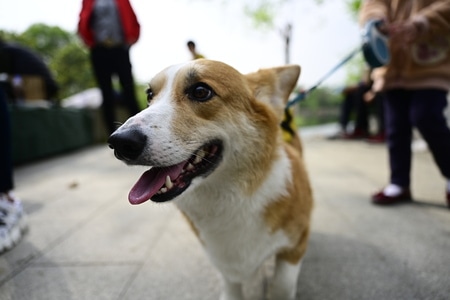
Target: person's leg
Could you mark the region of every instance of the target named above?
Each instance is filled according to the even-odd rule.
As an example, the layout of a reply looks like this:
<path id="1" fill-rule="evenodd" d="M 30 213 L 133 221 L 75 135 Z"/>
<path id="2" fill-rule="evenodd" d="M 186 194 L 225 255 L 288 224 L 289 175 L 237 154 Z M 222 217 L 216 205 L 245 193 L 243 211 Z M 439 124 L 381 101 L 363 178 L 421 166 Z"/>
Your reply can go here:
<path id="1" fill-rule="evenodd" d="M 390 183 L 397 185 L 403 188 L 409 188 L 410 184 L 411 158 L 412 154 L 411 150 L 412 132 L 412 126 L 409 115 L 410 105 L 410 92 L 403 90 L 392 90 L 387 92 L 384 101 L 387 139 L 389 155 L 390 174 Z"/>
<path id="2" fill-rule="evenodd" d="M 356 116 L 355 125 L 355 130 L 354 132 L 359 134 L 363 136 L 367 136 L 369 132 L 368 111 L 368 106 L 367 102 L 363 99 L 364 94 L 367 90 L 367 86 L 360 86 L 357 91 L 355 97 Z"/>
<path id="3" fill-rule="evenodd" d="M 377 93 L 374 100 L 375 102 L 376 115 L 378 130 L 377 132 L 384 137 L 385 133 L 385 125 L 384 106 L 384 94 L 382 93 Z"/>
<path id="4" fill-rule="evenodd" d="M 94 47 L 91 51 L 91 62 L 93 69 L 97 82 L 102 94 L 102 109 L 104 121 L 107 129 L 110 134 L 115 131 L 116 127 L 115 123 L 114 96 L 113 88 L 112 83 L 112 66 L 111 55 L 109 49 L 102 47 Z"/>
<path id="5" fill-rule="evenodd" d="M 348 126 L 350 119 L 351 114 L 353 110 L 354 100 L 354 93 L 346 92 L 342 94 L 344 96 L 342 101 L 340 105 L 339 116 L 338 122 L 340 127 L 339 131 L 327 137 L 327 139 L 333 140 L 334 139 L 338 139 L 345 138 L 348 134 Z"/>
<path id="6" fill-rule="evenodd" d="M 425 140 L 442 175 L 446 178 L 448 183 L 450 180 L 450 130 L 447 125 L 447 121 L 444 115 L 444 111 L 447 105 L 447 92 L 443 90 L 431 89 L 414 91 L 411 103 L 411 119 L 414 125 L 419 131 Z"/>
<path id="7" fill-rule="evenodd" d="M 370 143 L 384 143 L 386 140 L 385 126 L 383 98 L 385 96 L 381 93 L 376 93 L 374 98 L 372 101 L 371 105 L 373 106 L 377 124 L 377 128 L 376 133 L 370 136 L 366 141 Z"/>
<path id="8" fill-rule="evenodd" d="M 133 77 L 132 72 L 132 66 L 130 60 L 129 53 L 129 49 L 124 47 L 120 47 L 113 49 L 116 57 L 116 70 L 123 92 L 123 99 L 126 106 L 131 116 L 136 114 L 140 111 L 136 97 L 135 90 L 135 86 Z"/>
<path id="9" fill-rule="evenodd" d="M 0 253 L 10 249 L 20 240 L 23 235 L 23 232 L 27 229 L 27 225 L 24 211 L 22 205 L 21 200 L 11 193 L 14 187 L 13 178 L 12 147 L 12 137 L 11 130 L 10 115 L 3 91 L 0 86 L 0 139 L 1 143 L 0 152 Z"/>
<path id="10" fill-rule="evenodd" d="M 14 185 L 13 178 L 13 171 L 11 141 L 11 132 L 10 113 L 9 113 L 5 95 L 3 91 L 0 86 L 0 140 L 2 145 L 0 148 L 0 194 L 6 194 L 13 189 Z"/>
<path id="11" fill-rule="evenodd" d="M 409 116 L 410 106 L 410 91 L 397 89 L 386 92 L 384 100 L 385 114 L 385 122 L 389 157 L 390 177 L 390 183 L 386 187 L 376 194 L 372 195 L 372 202 L 381 205 L 387 205 L 405 201 L 411 201 L 410 184 L 411 156 L 412 127 Z"/>
<path id="12" fill-rule="evenodd" d="M 354 104 L 354 93 L 349 93 L 347 94 L 346 94 L 341 105 L 340 117 L 339 122 L 341 126 L 343 132 L 346 133 L 347 131 L 347 127 L 350 120 L 350 117 L 353 110 Z"/>

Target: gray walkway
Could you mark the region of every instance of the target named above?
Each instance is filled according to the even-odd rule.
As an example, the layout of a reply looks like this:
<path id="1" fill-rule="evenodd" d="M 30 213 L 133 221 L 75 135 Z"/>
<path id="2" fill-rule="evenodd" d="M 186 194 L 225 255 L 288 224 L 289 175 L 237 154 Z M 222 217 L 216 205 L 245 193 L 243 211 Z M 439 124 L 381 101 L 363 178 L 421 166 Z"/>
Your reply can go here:
<path id="1" fill-rule="evenodd" d="M 16 172 L 17 193 L 23 200 L 28 216 L 30 229 L 20 244 L 12 250 L 0 256 L 0 300 L 55 300 L 176 299 L 201 300 L 218 299 L 221 284 L 218 275 L 206 258 L 199 244 L 180 214 L 172 204 L 131 206 L 127 201 L 127 194 L 131 186 L 142 172 L 141 168 L 129 168 L 116 160 L 107 146 L 99 146 L 18 168 Z M 298 299 L 406 299 L 450 299 L 450 210 L 446 209 L 444 198 L 444 182 L 427 151 L 416 152 L 414 156 L 413 175 L 413 193 L 418 202 L 388 208 L 372 206 L 368 200 L 369 194 L 384 185 L 387 179 L 386 154 L 384 145 L 368 145 L 362 142 L 330 141 L 304 130 L 305 156 L 315 192 L 316 201 L 310 244 L 299 281 Z M 260 300 L 266 285 L 265 278 L 271 267 L 270 261 L 255 279 L 249 283 L 246 290 L 250 300 Z"/>

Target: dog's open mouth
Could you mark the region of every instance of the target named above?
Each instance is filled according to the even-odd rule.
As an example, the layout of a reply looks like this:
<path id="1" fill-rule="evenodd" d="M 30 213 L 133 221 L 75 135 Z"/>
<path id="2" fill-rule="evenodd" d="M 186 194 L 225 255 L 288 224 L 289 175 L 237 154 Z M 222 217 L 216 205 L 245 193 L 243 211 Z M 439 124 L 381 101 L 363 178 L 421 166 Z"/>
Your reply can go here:
<path id="1" fill-rule="evenodd" d="M 130 192 L 128 197 L 131 204 L 140 204 L 148 200 L 156 202 L 163 202 L 171 200 L 186 190 L 194 178 L 201 176 L 205 177 L 211 173 L 218 165 L 222 157 L 223 144 L 219 141 L 213 141 L 203 146 L 199 149 L 187 160 L 171 166 L 159 167 L 153 167 L 144 173 L 133 187 Z"/>

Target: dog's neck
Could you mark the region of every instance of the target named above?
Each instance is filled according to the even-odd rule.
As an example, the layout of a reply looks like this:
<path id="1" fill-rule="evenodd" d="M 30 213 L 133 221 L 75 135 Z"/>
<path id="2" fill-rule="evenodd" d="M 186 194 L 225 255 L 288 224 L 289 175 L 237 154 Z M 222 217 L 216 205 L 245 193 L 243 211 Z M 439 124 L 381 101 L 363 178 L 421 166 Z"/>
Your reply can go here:
<path id="1" fill-rule="evenodd" d="M 192 184 L 194 188 L 185 195 L 181 195 L 175 202 L 178 207 L 184 212 L 193 223 L 201 229 L 203 222 L 209 223 L 210 219 L 222 218 L 231 215 L 237 216 L 243 213 L 252 213 L 259 214 L 265 207 L 269 203 L 286 193 L 286 188 L 291 181 L 291 168 L 289 158 L 281 145 L 275 149 L 273 154 L 276 158 L 267 166 L 268 170 L 264 173 L 265 177 L 255 173 L 250 176 L 247 169 L 247 178 L 236 176 L 235 169 L 216 170 L 217 174 L 212 174 L 197 187 L 194 181 Z M 252 176 L 259 181 L 248 179 Z M 262 158 L 255 158 L 256 162 Z M 243 206 L 249 208 L 243 210 Z M 255 171 L 259 168 L 255 166 Z M 228 177 L 228 181 L 223 179 Z"/>

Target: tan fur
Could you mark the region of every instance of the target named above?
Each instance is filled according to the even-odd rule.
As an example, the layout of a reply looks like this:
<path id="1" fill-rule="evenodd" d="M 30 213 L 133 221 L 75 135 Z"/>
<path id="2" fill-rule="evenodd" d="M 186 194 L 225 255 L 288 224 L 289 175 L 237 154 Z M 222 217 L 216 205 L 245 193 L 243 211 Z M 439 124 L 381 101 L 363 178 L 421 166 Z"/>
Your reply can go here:
<path id="1" fill-rule="evenodd" d="M 310 229 L 310 217 L 313 207 L 313 196 L 309 179 L 303 159 L 303 149 L 301 141 L 297 133 L 292 137 L 289 143 L 281 141 L 281 134 L 279 129 L 277 143 L 282 142 L 291 162 L 292 182 L 288 182 L 287 193 L 276 200 L 267 205 L 264 214 L 264 218 L 270 229 L 274 233 L 281 230 L 288 236 L 291 241 L 291 246 L 280 250 L 276 253 L 277 267 L 281 260 L 293 265 L 299 265 L 306 251 L 307 247 Z M 280 124 L 284 115 L 284 110 L 290 94 L 294 88 L 296 82 L 292 82 L 290 78 L 299 76 L 300 68 L 290 68 L 291 74 L 288 74 L 287 78 L 280 78 L 279 74 L 283 67 L 266 70 L 261 70 L 246 76 L 255 96 L 259 100 L 271 104 L 278 118 L 277 119 Z M 281 296 L 279 295 L 274 297 L 286 297 L 283 292 Z M 277 276 L 276 282 L 282 278 Z M 273 82 L 279 82 L 275 86 Z"/>
<path id="2" fill-rule="evenodd" d="M 278 254 L 279 258 L 283 259 L 291 263 L 297 263 L 305 253 L 309 234 L 310 215 L 312 208 L 313 198 L 309 180 L 303 160 L 302 145 L 299 136 L 296 134 L 289 144 L 285 143 L 285 147 L 291 161 L 292 167 L 292 176 L 295 180 L 289 185 L 287 195 L 270 204 L 266 209 L 265 218 L 272 231 L 284 230 L 292 240 L 295 246 L 289 249 L 285 249 Z M 295 86 L 295 82 L 289 81 L 279 80 L 280 84 L 277 87 L 272 84 L 281 68 L 275 68 L 273 69 L 263 70 L 247 75 L 247 78 L 253 90 L 255 97 L 272 103 L 278 116 L 278 120 L 281 121 L 284 107 L 288 101 L 288 97 Z M 300 68 L 291 70 L 297 75 L 300 73 Z M 267 95 L 279 94 L 278 99 Z M 279 99 L 284 100 L 280 103 Z"/>
<path id="3" fill-rule="evenodd" d="M 292 173 L 295 180 L 289 186 L 287 195 L 274 202 L 266 208 L 265 215 L 266 221 L 273 232 L 280 229 L 285 231 L 293 242 L 295 246 L 289 249 L 285 249 L 279 253 L 279 257 L 291 263 L 297 263 L 305 253 L 309 234 L 310 213 L 312 209 L 312 192 L 307 174 L 299 151 L 290 145 L 285 145 L 293 165 Z"/>

